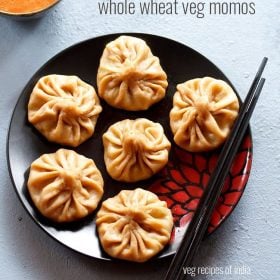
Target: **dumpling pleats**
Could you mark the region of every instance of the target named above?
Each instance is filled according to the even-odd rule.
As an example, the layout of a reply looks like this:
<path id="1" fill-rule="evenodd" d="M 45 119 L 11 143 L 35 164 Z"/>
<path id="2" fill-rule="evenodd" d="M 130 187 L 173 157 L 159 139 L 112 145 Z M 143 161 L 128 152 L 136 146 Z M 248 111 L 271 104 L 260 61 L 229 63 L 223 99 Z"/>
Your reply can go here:
<path id="1" fill-rule="evenodd" d="M 60 149 L 56 153 L 43 155 L 31 164 L 30 172 L 27 186 L 31 197 L 35 205 L 42 214 L 48 218 L 57 222 L 68 222 L 77 220 L 86 216 L 95 210 L 103 194 L 103 180 L 101 174 L 92 160 L 80 155 L 73 151 L 64 149 Z"/>
<path id="2" fill-rule="evenodd" d="M 226 139 L 237 116 L 239 108 L 238 98 L 230 86 L 226 82 L 208 77 L 190 80 L 177 86 L 177 90 L 173 98 L 173 107 L 170 113 L 170 125 L 174 136 L 174 140 L 176 144 L 187 151 L 196 152 L 208 151 L 219 147 Z"/>
<path id="3" fill-rule="evenodd" d="M 50 141 L 69 146 L 77 147 L 77 146 L 86 140 L 93 134 L 98 117 L 102 109 L 100 105 L 98 97 L 93 87 L 87 84 L 77 77 L 75 76 L 51 75 L 41 78 L 35 86 L 29 100 L 28 109 L 28 120 Z"/>
<path id="4" fill-rule="evenodd" d="M 148 191 L 138 188 L 133 191 L 122 190 L 118 195 L 103 202 L 101 208 L 98 213 L 96 222 L 101 243 L 105 251 L 110 255 L 117 258 L 139 262 L 143 262 L 155 255 L 168 243 L 173 225 L 173 219 L 170 211 L 167 207 L 165 202 L 159 200 L 156 195 Z"/>
<path id="5" fill-rule="evenodd" d="M 111 177 L 118 181 L 133 182 L 146 179 L 152 176 L 164 167 L 168 161 L 168 157 L 171 144 L 166 137 L 163 129 L 161 125 L 140 117 L 139 119 L 133 120 L 123 120 L 112 125 L 103 136 L 104 154 L 104 158 L 107 170 Z"/>
<path id="6" fill-rule="evenodd" d="M 150 49 L 144 40 L 129 36 L 121 36 L 107 45 L 101 58 L 97 76 L 98 94 L 102 98 L 110 105 L 117 108 L 133 111 L 148 109 L 150 106 L 164 98 L 168 84 L 166 74 L 163 70 L 157 57 L 153 55 Z"/>

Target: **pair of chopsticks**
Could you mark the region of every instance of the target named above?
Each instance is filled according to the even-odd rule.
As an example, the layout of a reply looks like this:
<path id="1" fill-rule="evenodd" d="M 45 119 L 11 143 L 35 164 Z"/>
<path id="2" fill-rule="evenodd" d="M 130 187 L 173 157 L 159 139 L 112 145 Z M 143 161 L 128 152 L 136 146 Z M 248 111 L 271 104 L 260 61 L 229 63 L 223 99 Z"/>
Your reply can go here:
<path id="1" fill-rule="evenodd" d="M 184 271 L 187 267 L 191 267 L 193 258 L 202 240 L 208 227 L 212 213 L 222 190 L 224 181 L 228 173 L 234 158 L 240 145 L 247 128 L 254 109 L 265 82 L 265 79 L 261 77 L 268 59 L 265 57 L 262 62 L 253 81 L 246 98 L 240 109 L 239 114 L 235 122 L 230 135 L 224 145 L 219 157 L 215 170 L 211 176 L 207 187 L 202 197 L 191 221 L 186 231 L 179 247 L 171 263 L 165 278 L 165 280 L 175 280 L 186 279 L 187 275 L 184 275 Z"/>

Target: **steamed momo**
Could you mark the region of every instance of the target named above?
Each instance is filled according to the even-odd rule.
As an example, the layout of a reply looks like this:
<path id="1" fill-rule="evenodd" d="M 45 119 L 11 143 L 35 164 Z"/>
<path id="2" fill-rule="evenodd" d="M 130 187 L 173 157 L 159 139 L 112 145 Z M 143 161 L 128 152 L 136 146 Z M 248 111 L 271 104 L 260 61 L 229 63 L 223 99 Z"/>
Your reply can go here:
<path id="1" fill-rule="evenodd" d="M 162 68 L 159 59 L 153 55 L 150 49 L 144 40 L 129 36 L 120 36 L 120 37 L 106 45 L 105 49 L 101 58 L 97 76 L 98 92 L 99 96 L 105 100 L 110 105 L 117 108 L 133 111 L 140 110 L 145 110 L 155 103 L 164 98 L 168 83 L 166 74 Z"/>
<path id="2" fill-rule="evenodd" d="M 28 119 L 35 127 L 39 131 L 50 141 L 69 146 L 76 147 L 93 135 L 98 116 L 102 110 L 97 94 L 92 86 L 84 82 L 76 76 L 54 75 L 49 75 L 41 78 L 35 86 L 29 100 L 28 109 Z"/>
<path id="3" fill-rule="evenodd" d="M 45 154 L 40 157 L 31 164 L 30 172 L 27 187 L 33 202 L 42 215 L 56 222 L 69 222 L 77 220 L 86 216 L 95 210 L 103 194 L 103 179 L 93 160 L 78 154 L 72 150 L 60 149 L 55 153 L 49 154 Z"/>
<path id="4" fill-rule="evenodd" d="M 216 148 L 222 144 L 229 134 L 232 126 L 238 114 L 239 107 L 239 103 L 236 95 L 232 88 L 224 81 L 207 77 L 190 80 L 177 86 L 177 91 L 174 95 L 173 100 L 173 107 L 170 113 L 170 123 L 174 138 L 175 143 L 182 148 L 188 151 L 195 152 L 199 152 L 208 151 Z"/>
<path id="5" fill-rule="evenodd" d="M 164 133 L 163 127 L 158 123 L 156 123 L 144 118 L 138 118 L 140 119 L 132 120 L 126 119 L 111 125 L 103 136 L 104 154 L 104 158 L 107 170 L 110 176 L 115 180 L 127 182 L 134 182 L 146 179 L 152 176 L 164 167 L 168 160 L 169 151 L 171 145 Z"/>
<path id="6" fill-rule="evenodd" d="M 169 242 L 171 233 L 173 226 L 173 218 L 171 212 L 167 207 L 166 202 L 160 201 L 156 195 L 151 192 L 138 188 L 134 190 L 124 190 L 114 197 L 110 198 L 103 202 L 101 208 L 97 214 L 97 218 L 96 223 L 100 241 L 104 250 L 111 256 L 117 258 L 131 261 L 140 262 L 146 261 L 163 249 L 165 245 Z"/>

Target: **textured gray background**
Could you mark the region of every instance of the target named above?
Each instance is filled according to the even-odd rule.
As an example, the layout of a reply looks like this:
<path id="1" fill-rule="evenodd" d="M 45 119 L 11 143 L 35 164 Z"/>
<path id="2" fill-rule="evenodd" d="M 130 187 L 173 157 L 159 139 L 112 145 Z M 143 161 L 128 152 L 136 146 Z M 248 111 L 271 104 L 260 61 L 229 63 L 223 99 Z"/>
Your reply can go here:
<path id="1" fill-rule="evenodd" d="M 280 278 L 280 228 L 279 224 L 280 200 L 279 194 L 280 172 L 279 132 L 280 126 L 279 110 L 280 34 L 280 8 L 277 0 L 262 1 L 256 0 L 257 14 L 253 16 L 207 16 L 203 19 L 187 16 L 98 16 L 96 1 L 76 0 L 64 0 L 50 13 L 39 21 L 29 22 L 17 22 L 4 18 L 0 18 L 0 139 L 1 151 L 0 174 L 1 181 L 0 194 L 0 279 L 148 279 L 162 279 L 170 259 L 139 265 L 129 265 L 120 263 L 99 261 L 82 256 L 58 244 L 39 229 L 26 213 L 14 192 L 6 167 L 5 144 L 9 121 L 13 108 L 22 89 L 33 74 L 41 65 L 58 52 L 78 41 L 104 34 L 118 32 L 143 32 L 157 34 L 180 41 L 201 52 L 221 68 L 232 81 L 243 97 L 261 59 L 265 54 L 270 60 L 265 73 L 267 82 L 251 123 L 254 140 L 254 155 L 252 171 L 246 191 L 235 211 L 216 233 L 203 242 L 195 262 L 199 266 L 226 267 L 247 265 L 251 271 L 251 275 L 224 275 L 220 276 L 200 275 L 195 279 L 266 279 L 275 280 Z"/>

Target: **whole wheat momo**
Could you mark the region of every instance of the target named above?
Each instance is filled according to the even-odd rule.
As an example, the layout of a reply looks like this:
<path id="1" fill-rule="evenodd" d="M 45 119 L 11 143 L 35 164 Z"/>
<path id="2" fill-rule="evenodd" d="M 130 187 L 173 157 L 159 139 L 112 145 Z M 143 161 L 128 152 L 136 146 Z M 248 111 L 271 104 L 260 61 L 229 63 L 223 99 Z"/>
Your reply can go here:
<path id="1" fill-rule="evenodd" d="M 167 207 L 165 201 L 160 201 L 156 195 L 151 192 L 138 188 L 134 190 L 123 190 L 117 195 L 104 201 L 97 215 L 96 223 L 100 241 L 104 250 L 112 257 L 138 262 L 145 262 L 163 249 L 165 245 L 169 242 L 171 233 L 173 226 L 173 218 L 171 212 Z"/>
<path id="2" fill-rule="evenodd" d="M 28 120 L 50 141 L 69 146 L 76 147 L 93 135 L 98 116 L 102 110 L 99 99 L 93 87 L 86 83 L 76 76 L 54 75 L 49 75 L 41 78 L 35 86 L 31 94 L 28 106 Z"/>
<path id="3" fill-rule="evenodd" d="M 188 151 L 195 152 L 209 151 L 218 147 L 225 141 L 238 114 L 239 104 L 237 97 L 233 90 L 226 82 L 209 77 L 204 77 L 191 80 L 181 84 L 177 85 L 177 91 L 174 95 L 173 100 L 173 107 L 170 113 L 170 123 L 174 138 L 175 143 L 182 148 Z"/>
<path id="4" fill-rule="evenodd" d="M 134 182 L 146 179 L 150 177 L 156 173 L 166 165 L 171 144 L 168 140 L 161 125 L 144 118 L 139 118 L 135 120 L 126 119 L 110 126 L 108 130 L 103 134 L 104 158 L 107 170 L 110 176 L 115 180 L 127 182 Z"/>
<path id="5" fill-rule="evenodd" d="M 77 220 L 86 216 L 95 210 L 103 194 L 103 179 L 93 160 L 78 154 L 72 150 L 60 149 L 57 152 L 43 155 L 34 161 L 31 165 L 29 177 L 27 185 L 30 195 L 35 205 L 42 215 L 56 222 L 69 222 Z"/>
<path id="6" fill-rule="evenodd" d="M 117 108 L 133 111 L 140 110 L 145 110 L 155 103 L 164 98 L 168 83 L 166 74 L 162 68 L 159 59 L 153 55 L 150 49 L 144 40 L 135 37 L 127 36 L 120 36 L 120 37 L 106 45 L 101 58 L 97 76 L 98 94 L 102 98 L 110 105 Z"/>

